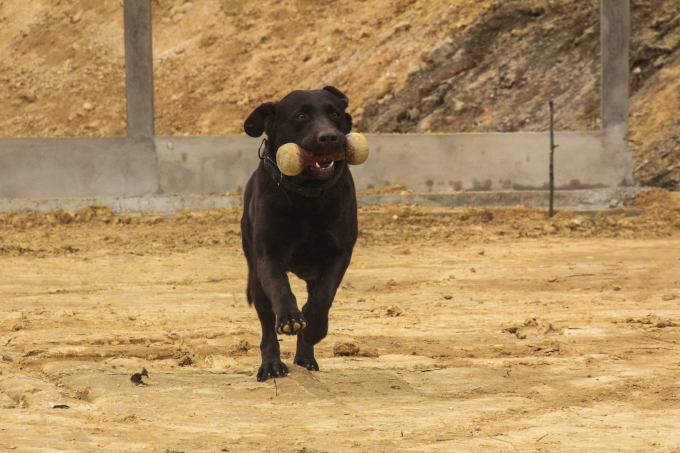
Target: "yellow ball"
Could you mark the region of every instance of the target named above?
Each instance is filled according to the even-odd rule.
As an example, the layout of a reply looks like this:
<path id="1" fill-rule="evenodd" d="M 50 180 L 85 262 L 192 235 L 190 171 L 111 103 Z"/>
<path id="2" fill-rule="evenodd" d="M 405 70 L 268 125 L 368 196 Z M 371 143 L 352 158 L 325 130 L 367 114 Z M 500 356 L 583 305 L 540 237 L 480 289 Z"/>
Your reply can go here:
<path id="1" fill-rule="evenodd" d="M 288 143 L 281 146 L 277 151 L 276 159 L 278 167 L 283 174 L 289 176 L 295 176 L 301 173 L 304 169 L 304 165 L 300 147 L 294 143 Z"/>
<path id="2" fill-rule="evenodd" d="M 369 153 L 369 149 L 367 141 L 363 134 L 357 133 L 351 133 L 346 136 L 347 143 L 346 150 L 346 163 L 353 165 L 358 165 L 362 164 L 367 160 Z"/>

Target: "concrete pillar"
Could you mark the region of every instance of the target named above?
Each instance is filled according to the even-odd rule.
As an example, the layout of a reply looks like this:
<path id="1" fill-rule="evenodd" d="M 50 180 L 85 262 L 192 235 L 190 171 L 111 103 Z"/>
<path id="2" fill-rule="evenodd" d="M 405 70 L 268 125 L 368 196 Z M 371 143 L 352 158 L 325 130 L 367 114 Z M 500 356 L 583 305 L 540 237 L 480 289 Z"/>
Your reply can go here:
<path id="1" fill-rule="evenodd" d="M 601 0 L 601 81 L 601 126 L 603 131 L 616 131 L 627 135 L 628 125 L 629 68 L 630 14 L 630 0 Z"/>
<path id="2" fill-rule="evenodd" d="M 126 83 L 127 115 L 127 136 L 134 138 L 151 137 L 155 135 L 154 118 L 153 60 L 152 47 L 152 29 L 151 0 L 124 0 L 124 25 L 125 47 Z"/>

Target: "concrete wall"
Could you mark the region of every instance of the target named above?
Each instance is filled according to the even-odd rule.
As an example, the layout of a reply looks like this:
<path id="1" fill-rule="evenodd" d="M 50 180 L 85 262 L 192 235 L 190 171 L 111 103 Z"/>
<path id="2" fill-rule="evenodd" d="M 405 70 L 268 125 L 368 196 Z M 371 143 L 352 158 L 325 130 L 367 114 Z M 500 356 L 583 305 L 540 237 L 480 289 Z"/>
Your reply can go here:
<path id="1" fill-rule="evenodd" d="M 151 139 L 74 139 L 0 139 L 0 197 L 34 197 L 117 196 L 155 194 L 204 194 L 242 191 L 248 179 L 258 164 L 257 149 L 262 140 L 243 136 L 205 137 L 178 137 L 158 136 Z M 497 133 L 491 134 L 367 135 L 371 153 L 365 165 L 351 167 L 358 190 L 397 183 L 420 193 L 450 189 L 483 190 L 525 190 L 546 189 L 548 181 L 549 137 L 546 133 Z M 557 189 L 579 189 L 626 186 L 632 185 L 632 153 L 618 134 L 595 133 L 557 133 L 555 163 L 556 185 Z"/>
<path id="2" fill-rule="evenodd" d="M 154 143 L 152 139 L 104 138 L 97 139 L 85 138 L 1 138 L 0 143 L 0 197 L 83 197 L 95 195 L 132 195 L 158 193 L 159 174 Z"/>
<path id="3" fill-rule="evenodd" d="M 365 165 L 350 167 L 358 190 L 385 185 L 398 184 L 418 192 L 427 192 L 451 189 L 482 190 L 519 190 L 546 189 L 548 182 L 549 136 L 545 133 L 495 133 L 491 134 L 393 135 L 367 135 L 371 154 Z M 156 143 L 159 161 L 161 194 L 218 193 L 241 191 L 258 163 L 257 150 L 261 140 L 243 136 L 225 137 L 156 137 Z M 556 133 L 556 143 L 560 144 L 555 156 L 556 184 L 557 189 L 580 189 L 625 186 L 632 185 L 632 153 L 622 140 L 618 143 L 601 132 L 589 133 Z"/>
<path id="4" fill-rule="evenodd" d="M 368 137 L 371 152 L 368 162 L 352 169 L 358 189 L 362 190 L 372 186 L 398 184 L 420 192 L 439 191 L 448 189 L 485 190 L 518 190 L 547 189 L 549 177 L 549 133 L 493 133 L 489 134 L 453 134 L 431 135 L 377 135 Z M 604 133 L 557 133 L 555 139 L 559 146 L 555 153 L 555 184 L 557 189 L 579 189 L 624 186 L 632 185 L 632 151 L 622 142 L 609 144 Z"/>
<path id="5" fill-rule="evenodd" d="M 257 151 L 262 139 L 243 136 L 178 137 L 166 136 L 155 137 L 160 173 L 160 193 L 171 194 L 222 193 L 242 191 L 259 162 Z"/>

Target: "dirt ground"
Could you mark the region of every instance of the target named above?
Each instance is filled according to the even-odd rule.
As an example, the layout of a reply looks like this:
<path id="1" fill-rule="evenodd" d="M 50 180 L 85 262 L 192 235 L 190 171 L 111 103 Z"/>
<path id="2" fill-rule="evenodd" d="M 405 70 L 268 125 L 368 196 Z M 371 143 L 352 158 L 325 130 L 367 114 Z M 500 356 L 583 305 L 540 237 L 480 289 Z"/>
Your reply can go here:
<path id="1" fill-rule="evenodd" d="M 281 337 L 282 353 L 292 372 L 288 377 L 257 383 L 254 373 L 259 365 L 259 323 L 244 297 L 246 263 L 239 246 L 239 209 L 142 217 L 113 216 L 107 208 L 89 207 L 76 213 L 0 215 L 0 448 L 34 452 L 63 451 L 306 452 L 443 451 L 645 451 L 680 452 L 680 360 L 680 256 L 680 197 L 656 189 L 628 202 L 638 217 L 591 215 L 559 212 L 554 219 L 534 209 L 430 209 L 402 204 L 360 208 L 360 236 L 351 265 L 333 306 L 329 336 L 317 347 L 321 372 L 309 372 L 292 364 L 294 339 Z M 353 342 L 360 348 L 357 356 L 335 357 L 332 349 L 337 342 Z M 148 369 L 147 385 L 134 386 L 130 377 Z M 304 284 L 292 277 L 294 291 L 304 301 Z"/>

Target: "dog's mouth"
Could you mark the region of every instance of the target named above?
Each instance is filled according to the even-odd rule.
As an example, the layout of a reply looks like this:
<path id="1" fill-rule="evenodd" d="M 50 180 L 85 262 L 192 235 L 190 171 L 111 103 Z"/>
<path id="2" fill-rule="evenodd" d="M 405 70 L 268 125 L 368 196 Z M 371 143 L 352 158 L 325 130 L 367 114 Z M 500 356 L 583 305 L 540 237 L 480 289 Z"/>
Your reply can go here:
<path id="1" fill-rule="evenodd" d="M 318 162 L 314 164 L 306 166 L 306 169 L 317 179 L 329 179 L 334 174 L 335 168 L 335 161 L 331 161 L 329 162 L 320 163 Z"/>

